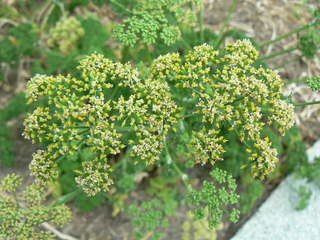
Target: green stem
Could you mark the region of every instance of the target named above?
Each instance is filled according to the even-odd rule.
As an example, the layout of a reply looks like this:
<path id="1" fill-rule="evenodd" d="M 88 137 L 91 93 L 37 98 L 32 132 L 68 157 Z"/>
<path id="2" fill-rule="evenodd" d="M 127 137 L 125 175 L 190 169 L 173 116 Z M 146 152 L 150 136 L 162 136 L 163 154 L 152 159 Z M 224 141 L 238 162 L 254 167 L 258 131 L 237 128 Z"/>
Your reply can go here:
<path id="1" fill-rule="evenodd" d="M 181 25 L 176 21 L 176 25 L 177 24 L 179 29 L 182 34 L 182 35 L 179 40 L 186 49 L 188 50 L 192 49 L 191 45 L 187 42 L 183 36 L 184 31 L 183 30 Z"/>
<path id="2" fill-rule="evenodd" d="M 130 155 L 131 151 L 132 148 L 130 147 L 129 146 L 122 158 L 117 162 L 113 165 L 112 166 L 112 167 L 114 170 L 118 168 L 120 166 L 122 166 L 122 169 L 126 168 L 126 166 L 125 167 L 121 165 L 123 165 L 125 161 L 125 166 L 127 163 L 126 163 Z"/>
<path id="3" fill-rule="evenodd" d="M 275 70 L 286 67 L 288 64 L 295 62 L 301 58 L 297 57 L 290 60 L 286 61 L 285 61 L 282 63 L 272 68 L 274 70 Z"/>
<path id="4" fill-rule="evenodd" d="M 167 164 L 171 164 L 173 163 L 171 155 L 169 151 L 166 139 L 166 138 L 165 136 L 163 141 L 164 145 L 164 148 L 166 156 Z"/>
<path id="5" fill-rule="evenodd" d="M 188 175 L 181 171 L 181 170 L 174 161 L 173 163 L 172 161 L 172 165 L 177 172 L 181 177 L 186 188 L 189 190 L 191 189 L 191 187 L 188 180 L 189 180 L 189 179 Z"/>
<path id="6" fill-rule="evenodd" d="M 127 168 L 127 163 L 131 152 L 131 148 L 128 148 L 124 156 L 121 160 L 122 170 L 123 173 L 125 173 Z"/>
<path id="7" fill-rule="evenodd" d="M 127 13 L 131 15 L 134 13 L 116 0 L 110 0 L 110 2 L 118 7 Z"/>
<path id="8" fill-rule="evenodd" d="M 279 41 L 288 37 L 295 34 L 305 30 L 310 27 L 319 23 L 318 21 L 315 21 L 313 22 L 297 28 L 291 31 L 276 38 L 275 39 L 266 41 L 260 44 L 259 47 L 262 48 L 269 45 Z"/>
<path id="9" fill-rule="evenodd" d="M 177 172 L 178 174 L 182 176 L 187 176 L 185 177 L 181 177 L 185 179 L 189 178 L 188 177 L 187 175 L 182 172 L 180 168 L 176 165 L 177 164 L 173 162 L 172 164 L 174 168 Z"/>
<path id="10" fill-rule="evenodd" d="M 110 99 L 113 100 L 113 99 L 118 92 L 119 88 L 118 84 L 112 92 L 110 96 Z"/>
<path id="11" fill-rule="evenodd" d="M 78 133 L 79 135 L 83 135 L 91 130 L 89 129 L 91 128 L 88 128 Z"/>
<path id="12" fill-rule="evenodd" d="M 244 99 L 244 98 L 248 96 L 242 96 L 240 97 L 239 97 L 236 99 L 231 103 L 228 105 L 232 105 L 239 101 Z"/>
<path id="13" fill-rule="evenodd" d="M 218 38 L 215 42 L 215 43 L 214 47 L 217 48 L 219 47 L 224 36 L 225 31 L 229 24 L 233 15 L 235 12 L 237 8 L 239 0 L 233 0 L 228 15 L 225 19 L 222 27 L 219 33 L 219 37 Z"/>
<path id="14" fill-rule="evenodd" d="M 297 107 L 301 106 L 305 106 L 310 105 L 320 104 L 320 101 L 313 101 L 315 102 L 311 102 L 299 103 L 293 103 L 293 105 Z"/>
<path id="15" fill-rule="evenodd" d="M 63 2 L 62 2 L 55 0 L 54 3 L 55 4 L 60 8 L 62 15 L 63 18 L 66 17 L 66 13 L 65 8 Z"/>
<path id="16" fill-rule="evenodd" d="M 283 55 L 291 52 L 298 49 L 296 46 L 294 47 L 293 47 L 279 51 L 267 56 L 264 56 L 258 59 L 259 61 L 263 61 L 271 59 L 275 57 Z"/>
<path id="17" fill-rule="evenodd" d="M 195 116 L 197 114 L 195 113 L 189 113 L 191 114 L 187 114 L 183 116 L 183 120 L 184 119 Z"/>
<path id="18" fill-rule="evenodd" d="M 166 139 L 164 139 L 164 146 L 166 155 L 167 163 L 173 166 L 174 168 L 181 177 L 181 178 L 183 181 L 183 182 L 187 189 L 190 189 L 190 185 L 188 181 L 188 175 L 183 172 L 177 165 L 173 160 L 172 162 L 172 158 L 169 151 L 167 144 Z"/>
<path id="19" fill-rule="evenodd" d="M 203 20 L 204 16 L 204 4 L 203 0 L 202 0 L 200 4 L 200 9 L 198 17 L 199 26 L 200 30 L 200 40 L 202 44 L 204 41 L 204 18 Z"/>
<path id="20" fill-rule="evenodd" d="M 41 33 L 42 34 L 43 34 L 45 27 L 48 21 L 49 17 L 52 12 L 54 8 L 54 6 L 52 3 L 49 8 L 45 13 L 45 15 L 40 25 Z"/>
<path id="21" fill-rule="evenodd" d="M 306 83 L 307 78 L 303 78 L 301 79 L 297 79 L 289 80 L 285 81 L 285 84 L 298 83 Z"/>
<path id="22" fill-rule="evenodd" d="M 116 130 L 120 132 L 130 132 L 135 131 L 131 128 L 127 127 L 116 127 Z"/>
<path id="23" fill-rule="evenodd" d="M 190 44 L 183 38 L 180 39 L 180 40 L 184 46 L 187 50 L 191 50 L 192 48 Z"/>
<path id="24" fill-rule="evenodd" d="M 50 206 L 55 206 L 59 205 L 64 204 L 71 201 L 83 191 L 80 189 L 78 189 L 74 191 L 60 197 L 54 202 L 49 205 Z"/>

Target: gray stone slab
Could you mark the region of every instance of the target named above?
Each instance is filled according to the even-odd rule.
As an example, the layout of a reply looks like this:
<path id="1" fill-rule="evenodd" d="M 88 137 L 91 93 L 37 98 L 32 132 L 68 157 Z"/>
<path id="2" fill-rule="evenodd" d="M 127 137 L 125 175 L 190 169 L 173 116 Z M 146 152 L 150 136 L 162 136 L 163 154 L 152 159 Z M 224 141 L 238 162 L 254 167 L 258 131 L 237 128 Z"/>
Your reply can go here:
<path id="1" fill-rule="evenodd" d="M 257 211 L 236 234 L 231 240 L 320 240 L 320 188 L 311 183 L 307 183 L 305 180 L 297 179 L 292 175 L 286 178 L 273 192 Z M 299 200 L 297 190 L 300 185 L 303 185 L 312 190 L 312 195 L 307 208 L 301 211 L 297 211 L 295 208 Z M 314 156 L 319 155 L 319 143 L 316 143 L 312 149 L 308 151 L 309 158 L 310 162 Z"/>

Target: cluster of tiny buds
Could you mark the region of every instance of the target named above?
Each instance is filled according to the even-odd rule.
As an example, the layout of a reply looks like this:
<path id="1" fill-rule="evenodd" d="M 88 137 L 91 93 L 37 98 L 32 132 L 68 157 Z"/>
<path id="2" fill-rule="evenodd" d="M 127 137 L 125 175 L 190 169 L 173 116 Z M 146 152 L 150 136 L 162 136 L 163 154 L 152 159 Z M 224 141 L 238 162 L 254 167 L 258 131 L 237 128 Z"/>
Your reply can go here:
<path id="1" fill-rule="evenodd" d="M 294 123 L 294 107 L 282 99 L 282 81 L 277 73 L 269 69 L 254 66 L 255 61 L 258 57 L 258 53 L 249 40 L 240 40 L 226 46 L 224 50 L 220 52 L 206 44 L 194 48 L 184 58 L 174 53 L 170 53 L 155 60 L 151 68 L 153 75 L 170 83 L 173 88 L 182 88 L 188 90 L 191 97 L 197 100 L 193 108 L 193 116 L 199 116 L 204 127 L 200 132 L 193 133 L 193 139 L 190 147 L 197 162 L 204 164 L 208 162 L 213 163 L 223 158 L 224 151 L 223 146 L 227 140 L 221 134 L 219 130 L 222 126 L 228 126 L 229 131 L 235 131 L 239 137 L 239 140 L 248 146 L 249 159 L 252 165 L 253 175 L 262 178 L 270 173 L 275 167 L 278 160 L 276 150 L 272 148 L 270 140 L 262 136 L 263 127 L 276 127 L 282 136 Z"/>
<path id="2" fill-rule="evenodd" d="M 129 64 L 116 63 L 98 54 L 91 55 L 82 60 L 78 68 L 83 72 L 80 80 L 69 75 L 52 77 L 39 74 L 28 82 L 27 95 L 30 103 L 43 99 L 46 104 L 37 108 L 26 118 L 24 135 L 33 141 L 42 143 L 46 148 L 35 153 L 30 167 L 33 175 L 42 183 L 52 181 L 59 176 L 58 161 L 64 161 L 66 156 L 79 156 L 83 149 L 94 153 L 95 158 L 82 163 L 82 168 L 76 170 L 78 175 L 76 181 L 87 194 L 94 195 L 100 191 L 106 191 L 112 183 L 110 158 L 117 156 L 125 149 L 135 162 L 143 161 L 147 164 L 152 164 L 160 159 L 166 137 L 170 131 L 174 132 L 176 124 L 188 110 L 192 110 L 191 114 L 199 119 L 196 130 L 192 133 L 193 137 L 190 146 L 194 160 L 200 164 L 213 163 L 223 159 L 224 145 L 228 140 L 221 130 L 222 126 L 230 131 L 234 131 L 246 146 L 254 176 L 263 178 L 273 170 L 278 160 L 276 151 L 269 140 L 262 135 L 263 127 L 276 127 L 282 135 L 294 124 L 293 106 L 283 100 L 281 91 L 283 84 L 276 72 L 253 65 L 259 54 L 248 39 L 227 45 L 221 53 L 207 44 L 196 47 L 183 58 L 176 53 L 161 56 L 153 62 L 149 75 L 141 77 L 138 71 Z M 184 91 L 193 99 L 194 106 L 184 106 L 174 93 L 180 89 Z"/>
<path id="3" fill-rule="evenodd" d="M 23 179 L 19 176 L 15 174 L 8 174 L 0 183 L 0 210 L 1 208 L 0 217 L 0 239 L 22 239 L 20 240 L 29 239 L 52 240 L 56 239 L 55 235 L 45 230 L 41 226 L 42 223 L 51 223 L 58 226 L 62 226 L 71 221 L 71 211 L 66 205 L 44 205 L 45 197 L 45 189 L 41 186 L 34 184 L 28 185 L 22 192 L 19 188 L 22 186 Z"/>
<path id="4" fill-rule="evenodd" d="M 313 91 L 320 91 L 320 75 L 318 75 L 307 79 L 307 82 L 310 87 Z"/>
<path id="5" fill-rule="evenodd" d="M 45 184 L 59 177 L 59 162 L 64 161 L 67 156 L 80 156 L 81 150 L 88 150 L 96 156 L 93 160 L 82 162 L 82 168 L 76 170 L 77 174 L 76 181 L 83 190 L 89 195 L 94 195 L 99 192 L 108 190 L 112 180 L 109 174 L 112 170 L 109 160 L 112 156 L 116 156 L 130 145 L 130 155 L 136 162 L 141 161 L 150 164 L 159 160 L 163 147 L 164 136 L 171 130 L 179 117 L 177 104 L 172 100 L 168 84 L 160 79 L 141 79 L 137 70 L 128 64 L 115 63 L 99 54 L 93 54 L 80 61 L 79 68 L 82 72 L 82 79 L 77 79 L 69 75 L 65 76 L 59 75 L 55 77 L 43 75 L 37 75 L 29 81 L 26 92 L 30 103 L 36 102 L 42 99 L 46 101 L 45 107 L 39 106 L 25 119 L 25 125 L 24 136 L 32 141 L 41 143 L 45 146 L 45 150 L 40 150 L 33 155 L 33 159 L 30 165 L 31 172 L 36 178 L 39 183 Z"/>
<path id="6" fill-rule="evenodd" d="M 75 49 L 80 38 L 84 36 L 85 32 L 83 28 L 81 26 L 81 22 L 76 18 L 72 16 L 72 17 L 65 18 L 59 21 L 54 28 L 50 29 L 49 36 L 47 43 L 49 47 L 58 47 L 61 52 L 66 55 Z"/>
<path id="7" fill-rule="evenodd" d="M 171 25 L 168 16 L 175 17 L 178 23 L 191 24 L 195 22 L 195 14 L 190 7 L 193 3 L 197 2 L 197 0 L 168 0 L 162 1 L 156 0 L 158 1 L 141 1 L 132 9 L 133 16 L 127 19 L 125 19 L 123 23 L 116 26 L 114 30 L 114 34 L 117 39 L 125 45 L 133 46 L 141 39 L 145 44 L 150 45 L 155 43 L 159 39 L 167 45 L 171 45 L 181 38 L 181 33 L 179 27 L 175 25 Z"/>

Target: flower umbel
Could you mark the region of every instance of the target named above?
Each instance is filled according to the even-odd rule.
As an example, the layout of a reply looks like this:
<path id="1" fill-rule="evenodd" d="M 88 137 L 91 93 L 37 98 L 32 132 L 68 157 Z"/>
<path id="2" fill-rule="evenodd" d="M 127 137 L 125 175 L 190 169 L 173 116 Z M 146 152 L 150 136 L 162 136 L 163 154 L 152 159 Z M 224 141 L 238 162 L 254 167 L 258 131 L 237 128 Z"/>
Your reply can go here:
<path id="1" fill-rule="evenodd" d="M 62 53 L 66 55 L 76 48 L 77 43 L 78 41 L 85 33 L 84 29 L 81 26 L 81 22 L 74 17 L 69 17 L 61 20 L 57 23 L 55 27 L 51 29 L 49 34 L 49 38 L 47 41 L 47 43 L 49 47 L 53 47 L 57 46 Z"/>
<path id="2" fill-rule="evenodd" d="M 43 187 L 34 184 L 28 185 L 23 192 L 18 192 L 17 189 L 22 183 L 22 179 L 19 175 L 11 174 L 2 179 L 0 186 L 0 239 L 17 239 L 21 240 L 28 239 L 50 240 L 56 239 L 55 235 L 48 231 L 44 230 L 41 226 L 42 223 L 52 223 L 59 226 L 63 226 L 71 220 L 71 211 L 67 206 L 63 205 L 52 206 L 42 204 L 45 199 Z"/>
<path id="3" fill-rule="evenodd" d="M 37 108 L 25 119 L 25 137 L 35 142 L 43 143 L 45 149 L 38 151 L 34 156 L 31 165 L 32 175 L 36 176 L 37 181 L 44 184 L 55 179 L 59 176 L 58 164 L 68 156 L 78 156 L 82 150 L 90 151 L 95 157 L 82 162 L 82 168 L 76 170 L 77 174 L 76 181 L 87 194 L 94 195 L 101 191 L 107 191 L 112 181 L 108 174 L 113 170 L 109 160 L 114 159 L 125 149 L 131 148 L 130 155 L 136 161 L 144 161 L 147 165 L 158 161 L 163 148 L 163 139 L 176 122 L 178 109 L 171 96 L 168 84 L 160 79 L 141 79 L 137 70 L 129 64 L 115 63 L 99 54 L 93 54 L 82 60 L 78 68 L 82 71 L 82 79 L 76 79 L 70 75 L 51 77 L 43 75 L 37 75 L 28 82 L 27 96 L 30 103 L 37 101 L 41 98 L 46 101 L 46 106 Z"/>
<path id="4" fill-rule="evenodd" d="M 274 127 L 283 135 L 294 123 L 293 106 L 284 101 L 281 92 L 283 84 L 278 74 L 272 70 L 253 66 L 259 54 L 248 40 L 242 40 L 228 45 L 220 52 L 207 45 L 197 46 L 182 58 L 177 52 L 161 56 L 153 62 L 149 73 L 139 75 L 139 71 L 129 64 L 116 63 L 98 54 L 91 55 L 82 60 L 78 68 L 82 73 L 81 79 L 77 79 L 70 75 L 52 77 L 39 74 L 28 82 L 27 95 L 30 103 L 43 99 L 46 103 L 33 111 L 25 121 L 25 137 L 35 142 L 41 143 L 46 147 L 36 153 L 30 166 L 33 175 L 37 177 L 37 181 L 43 183 L 56 179 L 59 175 L 59 162 L 64 161 L 67 156 L 79 156 L 82 150 L 91 152 L 94 157 L 83 161 L 81 169 L 77 169 L 76 181 L 87 194 L 94 195 L 101 191 L 107 191 L 112 181 L 109 174 L 113 169 L 113 164 L 125 150 L 134 162 L 152 164 L 158 161 L 161 157 L 166 139 L 179 127 L 177 123 L 183 121 L 188 115 L 192 117 L 188 124 L 192 127 L 189 151 L 197 163 L 205 164 L 223 160 L 224 144 L 228 141 L 225 131 L 234 131 L 246 148 L 254 176 L 263 178 L 274 169 L 278 161 L 276 149 L 272 148 L 271 141 L 261 133 L 265 127 Z"/>
<path id="5" fill-rule="evenodd" d="M 262 129 L 266 126 L 275 126 L 281 134 L 294 125 L 294 109 L 292 105 L 283 100 L 281 91 L 283 84 L 278 74 L 272 70 L 253 66 L 259 54 L 249 40 L 242 40 L 228 45 L 220 52 L 208 45 L 197 46 L 184 57 L 170 53 L 155 60 L 152 66 L 153 77 L 163 79 L 171 84 L 172 92 L 184 91 L 194 105 L 186 108 L 181 98 L 177 101 L 185 108 L 184 112 L 202 121 L 192 124 L 199 126 L 197 131 L 193 131 L 193 139 L 190 145 L 192 154 L 197 162 L 204 164 L 208 162 L 214 163 L 223 159 L 223 143 L 227 141 L 221 133 L 221 128 L 236 132 L 241 142 L 246 145 L 251 155 L 249 159 L 252 165 L 253 175 L 262 178 L 274 169 L 278 160 L 276 150 L 272 148 L 270 141 L 262 136 Z"/>

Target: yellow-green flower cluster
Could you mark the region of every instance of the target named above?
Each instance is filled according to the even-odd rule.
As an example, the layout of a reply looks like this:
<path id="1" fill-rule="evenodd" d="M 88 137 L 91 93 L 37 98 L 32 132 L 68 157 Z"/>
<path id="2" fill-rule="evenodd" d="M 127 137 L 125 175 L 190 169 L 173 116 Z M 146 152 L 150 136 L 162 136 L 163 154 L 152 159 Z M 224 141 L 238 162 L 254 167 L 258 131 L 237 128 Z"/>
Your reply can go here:
<path id="1" fill-rule="evenodd" d="M 40 98 L 47 102 L 46 106 L 37 108 L 25 119 L 25 137 L 35 142 L 43 143 L 46 149 L 36 152 L 30 165 L 32 174 L 36 177 L 38 182 L 44 184 L 55 179 L 59 176 L 59 162 L 64 160 L 66 156 L 78 156 L 82 150 L 90 151 L 95 157 L 82 162 L 82 168 L 76 170 L 77 174 L 76 181 L 83 190 L 89 195 L 94 195 L 101 191 L 107 191 L 112 181 L 108 174 L 113 170 L 109 159 L 115 159 L 125 148 L 136 161 L 140 160 L 150 164 L 158 160 L 163 149 L 163 143 L 164 137 L 177 121 L 178 116 L 178 108 L 171 96 L 168 84 L 160 79 L 141 79 L 138 71 L 129 64 L 115 63 L 99 54 L 93 54 L 82 60 L 78 68 L 83 72 L 80 80 L 69 75 L 65 76 L 60 75 L 53 77 L 38 75 L 29 80 L 26 93 L 30 103 L 35 102 Z"/>
<path id="2" fill-rule="evenodd" d="M 22 183 L 23 179 L 19 176 L 15 174 L 9 174 L 3 179 L 2 180 L 0 186 L 1 191 L 10 192 L 15 192 L 17 189 Z"/>
<path id="3" fill-rule="evenodd" d="M 55 27 L 51 29 L 49 33 L 49 37 L 47 41 L 48 46 L 51 47 L 58 47 L 61 52 L 66 55 L 75 49 L 79 40 L 85 33 L 84 29 L 81 26 L 81 22 L 74 17 L 70 17 L 62 19 L 58 22 L 57 23 Z"/>
<path id="4" fill-rule="evenodd" d="M 51 206 L 42 204 L 45 199 L 44 194 L 44 188 L 34 184 L 27 186 L 24 192 L 18 192 L 17 189 L 22 183 L 22 178 L 19 176 L 14 174 L 10 174 L 3 179 L 0 184 L 0 239 L 15 239 L 19 240 L 34 239 L 45 240 L 56 239 L 55 235 L 43 229 L 40 225 L 43 223 L 51 223 L 58 226 L 62 226 L 71 221 L 71 211 L 64 205 Z"/>
<path id="5" fill-rule="evenodd" d="M 193 134 L 194 139 L 191 145 L 196 161 L 204 164 L 208 162 L 212 163 L 223 158 L 223 144 L 226 140 L 219 129 L 227 126 L 229 131 L 235 131 L 238 135 L 240 141 L 247 145 L 254 176 L 258 176 L 262 178 L 273 170 L 278 160 L 276 149 L 273 149 L 268 138 L 264 138 L 261 132 L 264 126 L 275 126 L 282 135 L 294 124 L 294 115 L 293 106 L 282 100 L 281 92 L 283 84 L 278 74 L 272 70 L 253 66 L 259 54 L 249 40 L 242 40 L 228 45 L 220 52 L 208 45 L 197 46 L 183 58 L 176 54 L 169 54 L 160 57 L 154 61 L 152 68 L 153 78 L 157 77 L 171 83 L 175 89 L 186 89 L 190 99 L 196 99 L 192 114 L 200 117 L 202 126 L 201 131 Z"/>
<path id="6" fill-rule="evenodd" d="M 223 146 L 227 141 L 223 136 L 219 136 L 219 130 L 209 129 L 211 130 L 203 129 L 201 131 L 193 133 L 194 137 L 191 143 L 193 157 L 196 162 L 202 164 L 202 165 L 208 162 L 212 164 L 219 160 L 223 160 L 222 155 L 225 151 L 223 147 Z"/>
<path id="7" fill-rule="evenodd" d="M 294 124 L 293 106 L 282 100 L 281 88 L 283 84 L 278 74 L 268 69 L 253 66 L 259 54 L 247 39 L 229 45 L 220 52 L 207 45 L 197 46 L 183 58 L 176 53 L 161 56 L 153 62 L 149 75 L 140 76 L 138 71 L 129 64 L 116 63 L 98 54 L 90 55 L 80 62 L 79 69 L 83 72 L 80 80 L 69 75 L 52 77 L 38 74 L 28 82 L 27 95 L 30 103 L 43 99 L 47 103 L 35 109 L 26 119 L 24 135 L 34 142 L 42 143 L 46 148 L 34 154 L 30 168 L 37 181 L 44 184 L 59 177 L 59 162 L 70 156 L 78 157 L 82 151 L 89 151 L 94 157 L 82 161 L 82 167 L 76 170 L 76 182 L 90 196 L 102 191 L 107 191 L 113 182 L 109 175 L 113 164 L 124 150 L 136 162 L 142 161 L 147 164 L 151 164 L 159 160 L 163 151 L 165 139 L 170 131 L 175 131 L 175 126 L 182 114 L 190 115 L 199 119 L 194 125 L 190 147 L 195 161 L 202 164 L 213 163 L 223 159 L 224 145 L 227 141 L 225 131 L 234 131 L 246 147 L 254 176 L 264 177 L 273 170 L 278 160 L 276 151 L 268 138 L 263 137 L 262 129 L 267 126 L 276 127 L 282 135 Z M 183 96 L 175 93 L 183 91 Z"/>

